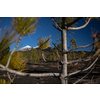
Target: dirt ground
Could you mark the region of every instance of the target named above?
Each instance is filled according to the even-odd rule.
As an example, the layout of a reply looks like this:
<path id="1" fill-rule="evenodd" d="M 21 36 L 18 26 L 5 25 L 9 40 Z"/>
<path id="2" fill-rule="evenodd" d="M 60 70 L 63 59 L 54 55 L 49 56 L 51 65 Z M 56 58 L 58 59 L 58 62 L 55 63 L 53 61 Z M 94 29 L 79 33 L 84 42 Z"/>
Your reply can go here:
<path id="1" fill-rule="evenodd" d="M 24 76 L 25 77 L 20 76 L 16 76 L 13 82 L 13 84 L 60 84 L 60 77 L 55 76 L 53 77 L 40 77 L 40 78 Z M 52 62 L 46 63 L 42 62 L 38 64 L 36 64 L 28 63 L 26 68 L 27 68 L 26 72 L 33 73 L 47 73 L 49 72 L 50 74 L 50 72 L 59 73 L 57 72 L 61 73 L 61 64 L 58 69 L 57 63 L 53 62 L 52 64 Z M 99 84 L 100 82 L 100 63 L 98 60 L 96 64 L 96 65 L 92 72 L 86 77 L 81 81 L 77 84 Z M 84 73 L 82 72 L 80 73 L 69 77 L 68 79 L 68 83 L 71 84 L 73 83 L 85 75 L 86 75 L 86 74 L 88 71 L 84 72 Z M 78 65 L 74 65 L 72 68 L 72 66 L 68 66 L 68 73 L 71 72 L 73 72 L 77 70 L 78 69 L 82 69 L 84 65 L 85 64 L 79 63 Z M 7 72 L 5 71 L 0 71 L 0 77 L 1 79 L 4 73 L 6 75 Z M 5 79 L 8 80 L 8 78 L 9 77 L 5 76 Z M 14 75 L 12 74 L 11 74 L 12 76 Z"/>

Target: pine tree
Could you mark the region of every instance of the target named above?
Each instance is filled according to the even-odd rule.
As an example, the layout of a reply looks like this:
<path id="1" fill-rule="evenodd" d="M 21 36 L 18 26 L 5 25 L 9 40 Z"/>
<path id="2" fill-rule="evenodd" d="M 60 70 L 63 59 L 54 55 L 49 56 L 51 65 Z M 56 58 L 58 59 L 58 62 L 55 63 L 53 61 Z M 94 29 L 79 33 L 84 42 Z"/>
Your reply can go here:
<path id="1" fill-rule="evenodd" d="M 69 17 L 71 18 L 67 17 L 62 17 L 61 19 L 61 17 L 57 19 L 57 18 L 52 17 L 53 22 L 55 23 L 54 27 L 58 30 L 61 31 L 61 35 L 62 45 L 62 53 L 63 51 L 62 58 L 64 63 L 62 63 L 62 68 L 61 79 L 61 83 L 66 84 L 68 83 L 67 70 L 68 63 L 67 65 L 68 62 L 67 57 L 67 53 L 65 52 L 69 51 L 67 49 L 67 31 L 72 30 L 78 30 L 84 28 L 86 25 L 87 27 L 87 25 L 90 21 L 92 18 L 88 18 L 85 20 L 86 22 L 83 26 L 77 27 L 75 27 L 76 22 L 81 19 L 83 18 L 81 17 L 77 18 L 73 17 L 75 18 Z"/>
<path id="2" fill-rule="evenodd" d="M 38 44 L 39 48 L 41 51 L 43 60 L 46 62 L 45 58 L 44 57 L 44 50 L 48 48 L 50 45 L 49 46 L 50 42 L 49 40 L 51 36 L 51 34 L 49 37 L 41 38 L 38 39 Z"/>
<path id="3" fill-rule="evenodd" d="M 9 65 L 11 57 L 15 50 L 19 44 L 23 36 L 29 35 L 34 33 L 36 31 L 37 27 L 35 26 L 38 24 L 38 20 L 37 22 L 38 18 L 36 17 L 14 17 L 16 18 L 12 18 L 12 25 L 15 30 L 19 35 L 19 38 L 15 47 L 10 54 L 10 55 L 7 62 L 6 67 L 6 69 Z"/>
<path id="4" fill-rule="evenodd" d="M 18 34 L 17 36 L 16 32 L 12 29 L 12 27 L 9 29 L 3 29 L 5 30 L 1 33 L 0 34 L 1 39 L 0 40 L 0 63 L 1 61 L 1 60 L 5 59 L 6 61 L 8 60 L 4 57 L 7 56 L 10 52 L 10 46 L 17 41 Z"/>

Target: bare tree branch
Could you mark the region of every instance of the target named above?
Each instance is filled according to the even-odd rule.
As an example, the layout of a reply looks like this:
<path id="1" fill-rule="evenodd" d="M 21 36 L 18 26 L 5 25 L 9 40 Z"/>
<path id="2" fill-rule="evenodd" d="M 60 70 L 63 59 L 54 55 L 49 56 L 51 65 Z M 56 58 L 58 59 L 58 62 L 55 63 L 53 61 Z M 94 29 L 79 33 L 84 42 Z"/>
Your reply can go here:
<path id="1" fill-rule="evenodd" d="M 62 29 L 59 25 L 54 17 L 51 17 L 53 21 L 59 29 L 61 32 L 62 30 Z"/>
<path id="2" fill-rule="evenodd" d="M 9 73 L 7 71 L 7 75 L 10 81 L 12 82 L 12 80 Z"/>
<path id="3" fill-rule="evenodd" d="M 86 59 L 86 58 L 75 60 L 68 62 L 66 63 L 68 64 L 77 62 L 82 61 L 88 61 L 94 56 L 92 56 L 90 57 Z"/>
<path id="4" fill-rule="evenodd" d="M 70 51 L 76 50 L 80 48 L 86 48 L 92 45 L 93 45 L 99 41 L 100 41 L 100 39 L 97 40 L 97 41 L 90 44 L 84 46 L 80 46 L 69 50 L 66 52 L 72 52 Z"/>
<path id="5" fill-rule="evenodd" d="M 53 25 L 57 30 L 62 31 L 60 29 L 53 24 Z"/>
<path id="6" fill-rule="evenodd" d="M 88 25 L 89 21 L 90 23 L 91 18 L 89 18 L 87 22 L 82 26 L 78 27 L 70 27 L 68 28 L 65 26 L 66 29 L 71 30 L 78 30 L 83 28 Z"/>
<path id="7" fill-rule="evenodd" d="M 58 58 L 60 59 L 60 56 L 57 49 L 56 48 L 56 53 Z"/>
<path id="8" fill-rule="evenodd" d="M 22 36 L 20 36 L 16 45 L 10 54 L 6 65 L 6 68 L 8 68 L 10 61 L 12 55 L 19 44 L 22 38 Z"/>
<path id="9" fill-rule="evenodd" d="M 13 78 L 11 80 L 11 77 L 9 73 L 8 71 L 7 74 L 7 75 L 9 79 L 11 82 L 12 84 L 15 78 L 16 74 L 15 74 Z"/>
<path id="10" fill-rule="evenodd" d="M 46 62 L 48 61 L 44 58 L 44 54 L 42 50 L 42 57 L 45 63 Z"/>
<path id="11" fill-rule="evenodd" d="M 75 72 L 69 73 L 65 78 L 69 76 L 71 76 L 80 72 L 83 72 L 88 70 L 95 64 L 99 57 L 97 57 L 93 63 L 88 67 L 83 70 L 79 70 Z"/>
<path id="12" fill-rule="evenodd" d="M 50 41 L 55 47 L 59 52 L 61 52 L 57 47 L 52 41 L 51 39 Z"/>
<path id="13" fill-rule="evenodd" d="M 76 84 L 86 77 L 88 75 L 89 75 L 94 68 L 95 64 L 88 73 L 80 79 L 73 83 L 74 84 Z"/>
<path id="14" fill-rule="evenodd" d="M 60 59 L 60 57 L 58 51 L 62 53 L 62 51 L 60 51 L 52 41 L 51 39 L 50 42 L 52 42 L 52 43 L 55 47 L 57 51 L 56 53 L 59 59 Z M 58 62 L 61 63 L 62 63 L 62 61 Z"/>
<path id="15" fill-rule="evenodd" d="M 6 67 L 0 64 L 0 66 L 2 69 L 3 70 L 4 70 L 11 73 L 22 76 L 28 76 L 37 77 L 41 77 L 54 76 L 59 76 L 61 74 L 59 73 L 43 73 L 39 74 L 37 73 L 30 73 L 18 72 L 18 71 L 7 68 L 4 68 Z"/>
<path id="16" fill-rule="evenodd" d="M 57 49 L 56 48 L 56 53 L 58 58 L 57 65 L 58 70 L 59 68 L 59 60 L 61 65 L 62 63 L 62 61 L 60 61 L 61 59 Z"/>

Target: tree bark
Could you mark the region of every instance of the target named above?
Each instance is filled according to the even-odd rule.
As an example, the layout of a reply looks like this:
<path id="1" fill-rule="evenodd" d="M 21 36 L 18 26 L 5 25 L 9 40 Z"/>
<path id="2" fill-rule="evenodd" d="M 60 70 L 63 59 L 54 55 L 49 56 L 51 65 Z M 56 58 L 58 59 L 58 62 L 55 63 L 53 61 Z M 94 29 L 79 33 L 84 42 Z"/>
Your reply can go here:
<path id="1" fill-rule="evenodd" d="M 67 75 L 67 63 L 64 63 L 67 62 L 67 54 L 65 53 L 63 53 L 62 57 L 63 55 L 63 60 L 64 64 L 63 62 L 62 68 L 61 81 L 62 84 L 67 84 L 68 82 L 68 78 L 65 79 L 64 77 Z M 63 29 L 62 32 L 62 51 L 67 51 L 67 46 L 66 33 L 67 32 L 66 29 Z"/>
<path id="2" fill-rule="evenodd" d="M 22 38 L 22 36 L 20 36 L 16 45 L 12 51 L 11 52 L 8 59 L 6 66 L 6 68 L 8 68 L 12 55 L 18 46 Z"/>

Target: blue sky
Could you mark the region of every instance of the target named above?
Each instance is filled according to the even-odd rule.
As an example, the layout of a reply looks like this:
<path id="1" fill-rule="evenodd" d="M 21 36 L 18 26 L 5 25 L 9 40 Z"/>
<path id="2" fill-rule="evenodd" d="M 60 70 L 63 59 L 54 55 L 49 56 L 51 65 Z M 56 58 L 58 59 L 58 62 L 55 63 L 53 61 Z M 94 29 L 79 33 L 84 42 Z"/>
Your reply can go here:
<path id="1" fill-rule="evenodd" d="M 31 36 L 24 36 L 21 41 L 20 44 L 24 44 L 21 46 L 23 47 L 27 45 L 34 47 L 37 46 L 37 42 L 38 38 L 47 36 L 51 35 L 51 38 L 54 43 L 55 43 L 58 38 L 61 37 L 61 32 L 54 28 L 53 25 L 54 24 L 50 17 L 41 17 L 39 20 L 38 27 L 35 33 L 30 35 Z M 100 21 L 94 20 L 92 20 L 85 28 L 78 30 L 70 32 L 68 32 L 67 39 L 68 37 L 68 41 L 67 43 L 69 47 L 69 42 L 71 39 L 72 38 L 76 39 L 76 42 L 78 46 L 81 46 L 89 44 L 93 42 L 93 40 L 90 36 L 91 32 L 91 26 L 94 30 L 95 27 L 95 31 L 99 30 L 97 31 L 100 32 Z M 0 17 L 0 19 L 4 19 L 0 22 L 0 28 L 2 28 L 2 30 L 5 26 L 10 27 L 11 27 L 11 20 L 13 20 L 9 17 L 3 17 L 5 18 Z M 78 23 L 77 26 L 80 26 L 84 24 L 84 20 L 82 18 L 81 20 L 76 23 Z M 92 47 L 88 47 L 90 48 L 82 49 L 78 49 L 81 50 L 90 51 Z M 12 45 L 11 45 L 10 49 L 12 50 L 14 47 L 16 43 Z M 52 44 L 49 45 L 53 46 Z"/>

